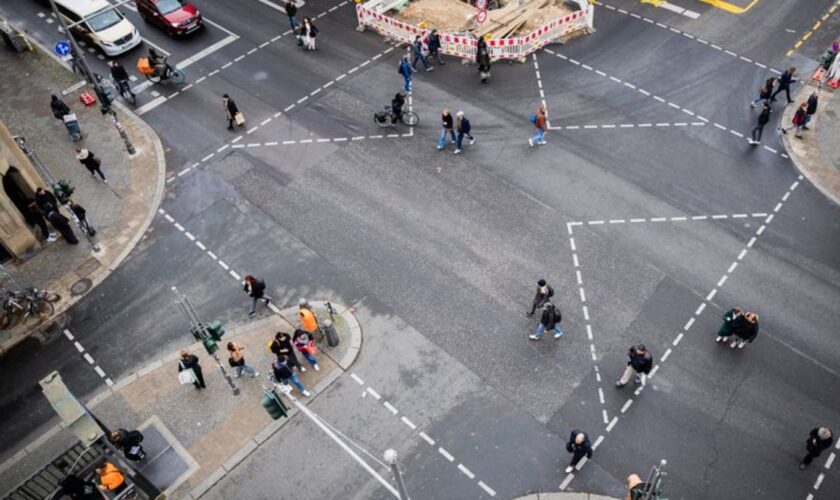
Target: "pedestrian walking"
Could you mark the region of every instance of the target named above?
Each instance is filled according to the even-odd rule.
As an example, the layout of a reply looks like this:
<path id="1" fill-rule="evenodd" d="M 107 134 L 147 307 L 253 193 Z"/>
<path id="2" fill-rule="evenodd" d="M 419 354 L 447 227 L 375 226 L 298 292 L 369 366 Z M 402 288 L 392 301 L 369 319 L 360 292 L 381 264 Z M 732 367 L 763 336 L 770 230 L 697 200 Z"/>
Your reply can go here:
<path id="1" fill-rule="evenodd" d="M 319 32 L 318 28 L 314 24 L 310 18 L 304 16 L 303 23 L 301 27 L 301 34 L 303 37 L 304 45 L 307 50 L 315 50 L 315 43 L 316 37 Z"/>
<path id="2" fill-rule="evenodd" d="M 833 440 L 833 433 L 831 429 L 827 427 L 819 427 L 812 430 L 806 443 L 806 448 L 808 452 L 799 465 L 800 470 L 804 470 L 807 466 L 825 450 L 831 447 Z"/>
<path id="3" fill-rule="evenodd" d="M 588 459 L 592 458 L 593 452 L 591 442 L 587 434 L 581 430 L 575 429 L 571 431 L 569 440 L 566 446 L 567 451 L 573 455 L 570 463 L 565 470 L 566 473 L 571 473 L 578 464 L 583 458 L 585 455 Z"/>
<path id="4" fill-rule="evenodd" d="M 317 337 L 320 341 L 321 334 L 318 319 L 311 307 L 305 299 L 301 298 L 299 302 L 299 319 L 302 329 L 314 337 Z"/>
<path id="5" fill-rule="evenodd" d="M 480 75 L 481 83 L 487 84 L 490 80 L 491 58 L 490 60 L 489 49 L 484 38 L 479 38 L 477 45 L 476 61 L 478 66 L 478 70 Z"/>
<path id="6" fill-rule="evenodd" d="M 796 111 L 792 119 L 791 125 L 781 128 L 781 132 L 786 135 L 788 130 L 792 128 L 796 128 L 796 132 L 795 137 L 800 138 L 802 137 L 801 132 L 804 125 L 805 125 L 807 113 L 807 102 L 802 102 L 799 107 Z"/>
<path id="7" fill-rule="evenodd" d="M 440 135 L 437 146 L 439 150 L 443 150 L 445 146 L 447 135 L 451 138 L 452 143 L 456 143 L 456 137 L 454 129 L 454 121 L 452 116 L 448 109 L 444 109 L 442 112 L 442 126 Z"/>
<path id="8" fill-rule="evenodd" d="M 51 95 L 51 101 L 50 106 L 54 117 L 60 120 L 63 120 L 63 117 L 71 113 L 70 109 L 57 95 Z"/>
<path id="9" fill-rule="evenodd" d="M 747 140 L 751 145 L 756 145 L 760 144 L 764 126 L 768 123 L 770 118 L 771 108 L 767 101 L 763 101 L 761 105 L 761 111 L 757 118 L 757 123 L 751 133 L 751 138 Z"/>
<path id="10" fill-rule="evenodd" d="M 37 225 L 40 229 L 44 237 L 48 243 L 51 242 L 56 241 L 57 237 L 57 233 L 49 231 L 46 221 L 46 215 L 38 205 L 35 200 L 30 200 L 28 203 L 28 213 L 24 214 L 28 223 L 33 226 Z"/>
<path id="11" fill-rule="evenodd" d="M 224 94 L 222 100 L 226 118 L 228 122 L 228 130 L 234 130 L 234 123 L 240 126 L 243 126 L 245 122 L 244 117 L 238 108 L 235 102 L 228 94 Z"/>
<path id="12" fill-rule="evenodd" d="M 185 348 L 180 351 L 180 356 L 178 368 L 179 374 L 179 379 L 182 384 L 192 383 L 198 389 L 204 389 L 206 387 L 198 357 L 189 353 Z"/>
<path id="13" fill-rule="evenodd" d="M 291 383 L 303 396 L 308 397 L 310 396 L 310 392 L 306 390 L 297 375 L 288 364 L 288 358 L 284 355 L 280 355 L 272 361 L 272 374 L 276 383 L 281 383 L 288 386 Z"/>
<path id="14" fill-rule="evenodd" d="M 530 339 L 535 340 L 539 340 L 545 331 L 554 331 L 554 339 L 559 339 L 563 334 L 563 333 L 559 326 L 562 316 L 560 310 L 553 305 L 550 301 L 546 301 L 541 308 L 543 310 L 540 322 L 535 333 L 529 336 Z"/>
<path id="15" fill-rule="evenodd" d="M 99 476 L 100 484 L 98 489 L 117 495 L 126 489 L 125 477 L 117 467 L 110 462 L 106 461 L 102 466 L 95 469 L 95 471 Z"/>
<path id="16" fill-rule="evenodd" d="M 101 500 L 102 496 L 97 490 L 96 484 L 92 481 L 83 479 L 73 474 L 69 474 L 57 482 L 60 487 L 54 498 L 63 498 L 62 495 L 67 496 L 73 500 Z"/>
<path id="17" fill-rule="evenodd" d="M 80 227 L 84 233 L 91 237 L 95 236 L 96 232 L 95 228 L 92 225 L 87 218 L 87 212 L 85 208 L 72 200 L 68 200 L 68 206 L 70 210 L 76 218 Z"/>
<path id="18" fill-rule="evenodd" d="M 428 50 L 420 35 L 416 35 L 412 47 L 413 54 L 412 71 L 417 72 L 416 66 L 418 61 L 422 62 L 426 72 L 431 72 L 434 68 L 430 64 L 426 52 Z"/>
<path id="19" fill-rule="evenodd" d="M 809 129 L 808 124 L 812 121 L 813 117 L 817 110 L 819 96 L 820 92 L 819 90 L 815 90 L 809 97 L 807 101 L 806 114 L 804 123 L 801 129 L 807 130 Z"/>
<path id="20" fill-rule="evenodd" d="M 315 371 L 321 371 L 317 360 L 314 355 L 317 351 L 314 337 L 309 332 L 299 329 L 297 329 L 294 334 L 293 341 L 296 348 L 309 363 Z"/>
<path id="21" fill-rule="evenodd" d="M 544 105 L 539 105 L 536 115 L 531 115 L 530 119 L 536 128 L 537 134 L 533 137 L 529 138 L 529 143 L 532 147 L 535 142 L 540 145 L 546 144 L 545 137 L 547 129 L 547 117 L 546 110 Z"/>
<path id="22" fill-rule="evenodd" d="M 751 102 L 750 107 L 755 108 L 759 101 L 765 101 L 769 104 L 770 100 L 772 96 L 773 89 L 777 80 L 777 77 L 769 77 L 764 84 L 759 88 L 759 92 L 757 97 Z"/>
<path id="23" fill-rule="evenodd" d="M 644 385 L 645 381 L 645 376 L 651 371 L 653 364 L 653 355 L 648 351 L 644 345 L 640 344 L 635 346 L 631 346 L 628 351 L 628 361 L 627 366 L 621 378 L 616 384 L 616 388 L 624 387 L 635 374 L 635 383 Z"/>
<path id="24" fill-rule="evenodd" d="M 264 293 L 266 286 L 263 280 L 258 279 L 249 274 L 244 277 L 243 284 L 243 290 L 251 297 L 252 301 L 251 307 L 249 313 L 249 318 L 254 316 L 256 313 L 256 308 L 258 301 L 263 300 L 266 307 L 268 307 L 272 299 Z"/>
<path id="25" fill-rule="evenodd" d="M 437 29 L 432 29 L 432 30 L 428 37 L 428 45 L 429 55 L 435 58 L 440 65 L 444 65 L 445 63 L 440 54 L 441 42 L 439 33 Z"/>
<path id="26" fill-rule="evenodd" d="M 463 110 L 456 113 L 456 131 L 457 129 L 456 148 L 453 154 L 457 154 L 461 153 L 463 140 L 466 135 L 470 140 L 470 145 L 475 144 L 475 139 L 471 134 L 471 124 L 468 118 L 464 116 Z"/>
<path id="27" fill-rule="evenodd" d="M 743 349 L 747 343 L 752 343 L 757 336 L 759 331 L 758 315 L 752 312 L 748 312 L 744 315 L 745 321 L 737 328 L 733 332 L 737 338 L 730 344 L 730 348 L 735 349 L 736 347 L 739 349 Z"/>
<path id="28" fill-rule="evenodd" d="M 537 282 L 537 287 L 535 295 L 532 302 L 532 309 L 527 313 L 528 317 L 533 315 L 537 308 L 540 308 L 554 296 L 554 289 L 549 285 L 547 285 L 546 279 L 539 279 Z"/>
<path id="29" fill-rule="evenodd" d="M 276 356 L 286 356 L 290 367 L 296 368 L 301 372 L 305 372 L 306 370 L 299 361 L 295 353 L 295 350 L 290 333 L 281 331 L 277 331 L 273 340 L 269 343 L 269 350 Z"/>
<path id="30" fill-rule="evenodd" d="M 67 243 L 74 245 L 79 243 L 79 241 L 72 229 L 67 218 L 59 212 L 57 207 L 51 204 L 48 204 L 44 207 L 47 214 L 47 219 L 56 230 L 60 233 Z"/>
<path id="31" fill-rule="evenodd" d="M 93 178 L 98 174 L 104 183 L 108 183 L 101 169 L 101 160 L 90 150 L 78 146 L 75 148 L 77 160 L 90 172 Z"/>
<path id="32" fill-rule="evenodd" d="M 743 325 L 746 321 L 743 311 L 738 307 L 733 307 L 722 315 L 723 322 L 717 333 L 716 343 L 728 342 L 729 337 L 733 335 L 736 330 L 743 327 Z"/>
<path id="33" fill-rule="evenodd" d="M 299 24 L 296 17 L 297 13 L 297 7 L 294 0 L 286 0 L 285 7 L 285 12 L 288 17 L 290 26 L 293 31 L 297 31 L 299 27 Z"/>
<path id="34" fill-rule="evenodd" d="M 255 369 L 246 363 L 243 352 L 245 347 L 235 342 L 231 341 L 227 343 L 227 349 L 229 352 L 229 365 L 232 367 L 235 378 L 239 378 L 243 372 L 249 374 L 253 379 L 260 375 Z"/>
<path id="35" fill-rule="evenodd" d="M 790 85 L 797 81 L 794 77 L 796 71 L 796 67 L 790 67 L 782 74 L 778 81 L 779 86 L 771 96 L 771 101 L 776 101 L 775 96 L 784 90 L 789 104 L 793 102 L 790 95 Z"/>
<path id="36" fill-rule="evenodd" d="M 411 85 L 412 79 L 412 71 L 408 56 L 406 54 L 401 60 L 399 64 L 398 73 L 403 76 L 404 80 L 404 91 L 406 95 L 411 95 L 412 91 Z"/>
<path id="37" fill-rule="evenodd" d="M 120 427 L 118 430 L 112 431 L 109 437 L 110 442 L 118 449 L 122 451 L 127 459 L 137 462 L 141 461 L 147 456 L 141 444 L 144 438 L 143 434 L 138 430 L 129 431 Z"/>

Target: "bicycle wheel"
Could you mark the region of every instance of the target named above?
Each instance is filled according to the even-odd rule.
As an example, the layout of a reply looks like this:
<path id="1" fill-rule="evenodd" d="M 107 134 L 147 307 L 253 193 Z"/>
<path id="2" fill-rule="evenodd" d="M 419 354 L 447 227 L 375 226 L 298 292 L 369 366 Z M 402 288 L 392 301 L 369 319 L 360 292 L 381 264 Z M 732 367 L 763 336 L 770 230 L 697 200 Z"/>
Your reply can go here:
<path id="1" fill-rule="evenodd" d="M 55 311 L 54 305 L 44 300 L 39 300 L 34 302 L 33 302 L 31 306 L 33 314 L 34 314 L 42 318 L 46 318 L 52 316 Z"/>
<path id="2" fill-rule="evenodd" d="M 133 105 L 136 104 L 136 95 L 133 93 L 128 85 L 125 85 L 121 90 L 121 95 L 125 101 Z"/>
<path id="3" fill-rule="evenodd" d="M 170 74 L 170 79 L 173 83 L 177 84 L 181 84 L 185 82 L 186 76 L 183 70 L 173 67 Z"/>
<path id="4" fill-rule="evenodd" d="M 61 300 L 61 295 L 51 290 L 42 290 L 42 299 L 50 303 L 55 302 Z"/>
<path id="5" fill-rule="evenodd" d="M 379 127 L 383 128 L 387 128 L 391 126 L 392 124 L 391 120 L 388 118 L 383 119 L 379 119 L 375 113 L 374 115 L 374 121 Z"/>
<path id="6" fill-rule="evenodd" d="M 17 325 L 23 319 L 23 315 L 21 310 L 15 309 L 11 311 L 3 311 L 2 315 L 0 315 L 0 329 L 7 330 L 5 329 L 10 329 Z"/>
<path id="7" fill-rule="evenodd" d="M 402 119 L 405 124 L 410 126 L 414 126 L 419 122 L 419 118 L 417 114 L 412 111 L 406 111 L 403 115 Z"/>

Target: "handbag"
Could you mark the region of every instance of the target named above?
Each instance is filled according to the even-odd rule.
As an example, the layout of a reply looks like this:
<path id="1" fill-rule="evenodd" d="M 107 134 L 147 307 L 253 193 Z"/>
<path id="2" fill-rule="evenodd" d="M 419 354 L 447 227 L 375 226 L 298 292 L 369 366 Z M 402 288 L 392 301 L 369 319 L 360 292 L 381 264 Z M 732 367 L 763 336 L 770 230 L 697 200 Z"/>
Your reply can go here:
<path id="1" fill-rule="evenodd" d="M 197 381 L 197 378 L 192 368 L 185 369 L 183 362 L 179 362 L 180 369 L 178 375 L 179 381 L 181 385 L 191 384 Z"/>
<path id="2" fill-rule="evenodd" d="M 240 126 L 244 125 L 245 121 L 244 116 L 241 112 L 237 112 L 234 117 L 235 123 L 239 126 Z"/>

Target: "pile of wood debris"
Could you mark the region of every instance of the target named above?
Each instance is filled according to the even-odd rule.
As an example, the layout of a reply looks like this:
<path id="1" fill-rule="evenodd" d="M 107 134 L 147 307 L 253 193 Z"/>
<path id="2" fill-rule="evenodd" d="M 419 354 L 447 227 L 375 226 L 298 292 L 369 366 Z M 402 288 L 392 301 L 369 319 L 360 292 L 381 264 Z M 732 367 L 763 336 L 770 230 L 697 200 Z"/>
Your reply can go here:
<path id="1" fill-rule="evenodd" d="M 480 24 L 477 19 L 477 10 L 473 6 L 474 0 L 411 0 L 401 9 L 387 14 L 407 23 L 417 25 L 423 23 L 444 32 L 456 33 L 471 32 L 476 38 L 488 35 L 495 39 L 526 34 L 538 28 L 551 20 L 567 15 L 573 12 L 560 0 L 528 0 L 522 5 L 518 5 L 516 0 L 501 0 L 490 2 L 490 6 L 501 5 L 496 9 L 487 11 L 487 18 Z"/>

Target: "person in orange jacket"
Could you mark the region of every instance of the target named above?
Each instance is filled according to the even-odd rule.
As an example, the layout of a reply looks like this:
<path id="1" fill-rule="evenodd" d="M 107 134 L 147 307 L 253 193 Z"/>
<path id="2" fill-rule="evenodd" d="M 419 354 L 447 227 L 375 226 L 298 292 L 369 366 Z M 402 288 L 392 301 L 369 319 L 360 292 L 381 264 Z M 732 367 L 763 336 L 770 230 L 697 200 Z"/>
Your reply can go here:
<path id="1" fill-rule="evenodd" d="M 99 474 L 100 485 L 99 489 L 103 491 L 109 491 L 118 494 L 125 490 L 127 486 L 124 476 L 117 467 L 110 462 L 105 461 L 102 467 L 96 469 L 97 474 Z"/>
<path id="2" fill-rule="evenodd" d="M 302 329 L 316 337 L 319 331 L 318 321 L 311 307 L 305 299 L 301 299 L 299 303 L 299 319 Z"/>

